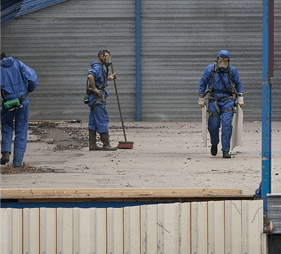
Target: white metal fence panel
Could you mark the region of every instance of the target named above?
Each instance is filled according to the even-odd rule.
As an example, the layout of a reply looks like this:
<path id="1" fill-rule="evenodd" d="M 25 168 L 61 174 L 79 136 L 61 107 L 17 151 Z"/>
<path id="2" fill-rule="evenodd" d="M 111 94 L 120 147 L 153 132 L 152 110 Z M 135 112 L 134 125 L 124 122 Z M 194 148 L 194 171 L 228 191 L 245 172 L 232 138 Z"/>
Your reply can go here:
<path id="1" fill-rule="evenodd" d="M 7 253 L 8 251 L 8 244 L 7 246 L 8 240 L 8 233 L 7 235 L 8 229 L 8 224 L 7 226 L 9 219 L 8 221 L 7 214 L 7 209 L 0 209 L 0 253 Z"/>
<path id="2" fill-rule="evenodd" d="M 242 236 L 241 232 L 242 216 L 242 206 L 241 201 L 225 201 L 225 252 L 228 253 L 241 253 L 241 244 Z"/>
<path id="3" fill-rule="evenodd" d="M 141 207 L 141 254 L 157 253 L 157 248 L 158 234 L 157 230 L 158 228 L 156 223 L 158 220 L 157 206 L 153 205 L 145 205 Z"/>
<path id="4" fill-rule="evenodd" d="M 213 201 L 209 202 L 208 203 L 208 253 L 224 254 L 224 230 L 225 226 L 224 219 L 224 201 L 217 202 Z"/>
<path id="5" fill-rule="evenodd" d="M 69 208 L 58 208 L 57 211 L 57 252 L 61 254 L 66 254 L 73 253 L 73 236 L 72 238 L 73 232 L 73 209 Z"/>
<path id="6" fill-rule="evenodd" d="M 123 227 L 124 223 L 123 212 L 123 208 L 108 208 L 107 211 L 107 254 L 123 254 Z"/>
<path id="7" fill-rule="evenodd" d="M 34 254 L 38 254 L 39 252 L 39 208 L 35 208 L 31 209 L 30 208 L 27 208 L 23 209 L 23 253 Z"/>
<path id="8" fill-rule="evenodd" d="M 147 205 L 119 208 L 47 208 L 1 209 L 1 254 L 30 254 L 34 253 L 47 254 L 148 254 L 230 254 L 266 254 L 266 236 L 263 232 L 263 203 L 260 199 L 252 201 L 219 201 Z"/>
<path id="9" fill-rule="evenodd" d="M 57 209 L 55 208 L 40 208 L 40 254 L 49 254 L 56 253 L 57 233 Z"/>
<path id="10" fill-rule="evenodd" d="M 139 254 L 140 252 L 140 235 L 141 231 L 140 218 L 141 212 L 140 214 L 140 209 L 139 205 L 134 207 L 125 207 L 124 210 L 124 253 L 127 254 Z"/>
<path id="11" fill-rule="evenodd" d="M 22 228 L 22 209 L 16 209 L 9 208 L 5 209 L 0 209 L 2 210 L 1 215 L 1 241 L 2 239 L 1 246 L 1 254 L 22 254 L 22 233 L 23 235 Z"/>
<path id="12" fill-rule="evenodd" d="M 261 244 L 255 244 L 261 242 L 261 239 L 263 230 L 262 223 L 259 222 L 263 220 L 263 202 L 261 199 L 259 202 L 247 201 L 242 201 L 242 253 L 253 254 L 258 253 L 262 253 L 262 248 Z"/>
<path id="13" fill-rule="evenodd" d="M 197 202 L 195 203 L 191 203 L 191 249 L 192 249 L 191 253 L 202 254 L 208 253 L 207 252 L 207 248 L 208 244 L 207 239 L 207 229 L 208 213 L 208 209 L 207 202 Z"/>

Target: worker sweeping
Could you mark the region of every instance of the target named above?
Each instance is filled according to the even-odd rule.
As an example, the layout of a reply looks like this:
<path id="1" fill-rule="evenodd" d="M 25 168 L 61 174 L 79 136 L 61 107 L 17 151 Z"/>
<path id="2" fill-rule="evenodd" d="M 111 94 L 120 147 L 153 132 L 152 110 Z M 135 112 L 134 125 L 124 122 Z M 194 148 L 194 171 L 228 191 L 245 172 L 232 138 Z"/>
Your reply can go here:
<path id="1" fill-rule="evenodd" d="M 106 99 L 109 94 L 105 89 L 107 85 L 107 80 L 113 80 L 117 78 L 115 72 L 108 76 L 108 68 L 111 63 L 111 56 L 109 50 L 100 50 L 98 53 L 98 60 L 91 63 L 91 69 L 88 73 L 89 87 L 88 92 L 89 96 L 89 100 L 88 105 L 90 108 L 89 123 L 88 127 L 89 131 L 89 150 L 92 151 L 98 150 L 113 151 L 117 150 L 117 147 L 111 147 L 109 139 L 109 133 L 108 129 L 109 119 L 106 108 Z M 100 139 L 103 144 L 103 147 L 99 147 L 96 142 L 97 140 L 97 133 L 101 134 L 100 135 Z"/>
<path id="2" fill-rule="evenodd" d="M 217 56 L 215 64 L 211 64 L 205 68 L 203 75 L 199 82 L 199 104 L 201 107 L 205 107 L 205 103 L 204 96 L 209 92 L 208 103 L 208 110 L 209 115 L 208 124 L 208 130 L 210 134 L 211 142 L 211 154 L 216 157 L 217 153 L 217 147 L 219 143 L 219 132 L 220 126 L 222 126 L 221 135 L 223 158 L 231 158 L 230 149 L 230 144 L 233 128 L 232 121 L 236 104 L 241 108 L 244 104 L 243 95 L 244 93 L 242 84 L 237 70 L 234 66 L 230 65 L 230 57 L 229 52 L 225 50 L 221 50 Z M 209 89 L 206 93 L 207 88 Z"/>
<path id="3" fill-rule="evenodd" d="M 13 163 L 14 167 L 20 167 L 22 163 L 27 143 L 29 108 L 29 99 L 27 95 L 35 90 L 38 84 L 37 77 L 35 71 L 20 61 L 16 60 L 12 57 L 7 57 L 5 53 L 1 51 L 1 91 L 2 101 L 1 122 L 2 128 L 1 132 L 2 136 L 1 149 L 2 156 L 1 160 L 1 164 L 5 164 L 10 161 L 11 148 L 13 133 L 15 130 L 14 148 Z"/>

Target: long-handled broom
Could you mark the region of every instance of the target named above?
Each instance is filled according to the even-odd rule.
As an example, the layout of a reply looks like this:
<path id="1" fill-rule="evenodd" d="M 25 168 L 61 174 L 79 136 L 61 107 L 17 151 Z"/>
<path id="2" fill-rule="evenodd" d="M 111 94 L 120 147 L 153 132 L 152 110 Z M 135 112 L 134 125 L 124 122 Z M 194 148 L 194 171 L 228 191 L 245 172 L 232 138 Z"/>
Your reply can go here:
<path id="1" fill-rule="evenodd" d="M 121 109 L 120 105 L 119 100 L 117 89 L 117 87 L 115 79 L 113 79 L 114 83 L 115 90 L 117 99 L 118 106 L 121 120 L 123 132 L 125 140 L 125 142 L 119 141 L 118 148 L 121 149 L 133 149 L 133 146 L 134 142 L 131 142 L 127 141 L 126 135 L 125 133 L 125 129 L 122 116 Z M 113 69 L 113 65 L 111 62 L 111 68 L 112 74 L 114 73 Z"/>

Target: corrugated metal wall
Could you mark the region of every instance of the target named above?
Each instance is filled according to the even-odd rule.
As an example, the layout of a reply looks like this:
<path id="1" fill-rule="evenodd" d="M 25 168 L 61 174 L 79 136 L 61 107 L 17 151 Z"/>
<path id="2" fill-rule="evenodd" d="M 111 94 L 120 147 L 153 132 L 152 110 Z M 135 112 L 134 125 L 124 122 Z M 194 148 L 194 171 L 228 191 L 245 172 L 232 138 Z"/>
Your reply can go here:
<path id="1" fill-rule="evenodd" d="M 224 48 L 230 52 L 231 64 L 238 68 L 241 80 L 245 89 L 245 98 L 244 117 L 248 120 L 260 119 L 261 115 L 262 53 L 262 1 L 248 0 L 244 1 L 222 0 L 216 1 L 202 0 L 186 1 L 180 0 L 172 1 L 142 0 L 142 7 L 142 100 L 143 104 L 150 106 L 143 108 L 142 115 L 144 120 L 190 120 L 199 119 L 200 113 L 198 106 L 198 84 L 205 67 L 214 62 L 219 51 Z"/>
<path id="2" fill-rule="evenodd" d="M 45 9 L 28 14 L 18 18 L 2 27 L 1 32 L 2 50 L 20 60 L 36 70 L 38 75 L 39 85 L 35 92 L 29 96 L 30 100 L 30 119 L 77 119 L 88 120 L 89 107 L 83 103 L 86 86 L 86 79 L 90 63 L 97 60 L 97 54 L 100 49 L 107 49 L 111 52 L 114 69 L 118 76 L 117 85 L 124 120 L 133 120 L 135 116 L 135 10 L 134 1 L 127 0 L 113 1 L 109 0 L 97 1 L 82 0 L 80 1 L 70 0 Z M 120 121 L 113 82 L 109 82 L 108 90 L 110 94 L 107 107 L 111 120 Z"/>
<path id="3" fill-rule="evenodd" d="M 260 199 L 255 201 L 219 201 L 147 205 L 117 208 L 33 208 L 15 209 L 9 208 L 1 209 L 1 254 L 11 253 L 16 254 L 27 253 L 31 254 L 44 253 L 53 254 L 57 253 L 64 254 L 88 254 L 92 253 L 123 254 L 144 254 L 159 253 L 179 254 L 188 253 L 205 254 L 209 253 L 222 254 L 266 254 L 266 236 L 263 232 L 263 203 Z"/>
<path id="4" fill-rule="evenodd" d="M 197 104 L 198 83 L 206 66 L 214 61 L 217 54 L 222 48 L 229 50 L 232 64 L 238 68 L 245 92 L 244 120 L 261 120 L 262 54 L 262 1 L 250 0 L 241 1 L 235 0 L 221 0 L 217 1 L 203 0 L 141 0 L 141 121 L 201 121 L 201 111 Z M 117 84 L 124 121 L 136 121 L 135 38 L 135 1 L 124 0 L 116 1 L 109 0 L 99 1 L 84 0 L 80 1 L 68 0 L 69 1 L 21 17 L 2 27 L 2 50 L 28 64 L 37 71 L 39 78 L 39 88 L 30 96 L 31 104 L 30 119 L 78 119 L 87 120 L 89 111 L 82 101 L 84 93 L 85 78 L 90 62 L 96 59 L 96 54 L 99 49 L 108 48 L 113 55 L 114 69 L 118 75 Z M 281 0 L 274 0 L 275 13 L 275 69 L 272 92 L 273 108 L 272 120 L 281 120 L 281 105 L 280 70 Z M 108 110 L 111 121 L 120 121 L 113 84 L 109 83 L 108 89 L 111 95 L 108 100 Z"/>

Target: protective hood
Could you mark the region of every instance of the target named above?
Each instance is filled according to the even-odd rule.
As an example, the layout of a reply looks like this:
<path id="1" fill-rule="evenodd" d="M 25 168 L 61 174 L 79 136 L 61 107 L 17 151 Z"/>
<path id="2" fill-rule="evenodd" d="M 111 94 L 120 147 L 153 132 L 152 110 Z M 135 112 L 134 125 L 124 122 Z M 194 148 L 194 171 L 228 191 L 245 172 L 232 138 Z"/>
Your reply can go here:
<path id="1" fill-rule="evenodd" d="M 9 67 L 14 63 L 15 59 L 12 57 L 7 57 L 9 58 L 4 58 L 1 62 L 1 67 L 8 68 Z"/>
<path id="2" fill-rule="evenodd" d="M 220 56 L 226 56 L 228 58 L 228 62 L 230 62 L 230 58 L 229 53 L 227 50 L 222 49 L 218 54 L 217 57 L 217 62 Z"/>
<path id="3" fill-rule="evenodd" d="M 222 50 L 218 53 L 217 58 L 217 62 L 218 60 L 218 58 L 223 55 L 224 57 L 225 55 L 228 59 L 228 62 L 230 62 L 230 56 L 228 51 L 226 50 Z"/>

